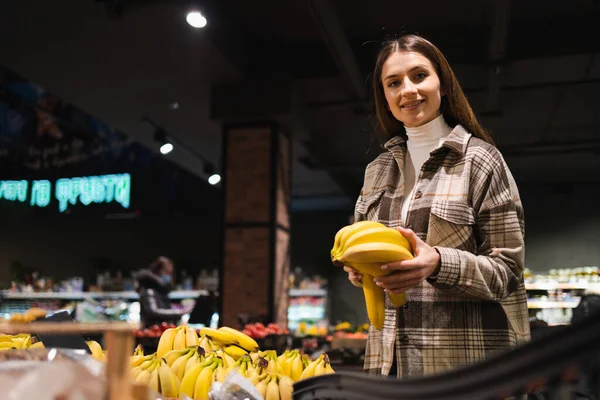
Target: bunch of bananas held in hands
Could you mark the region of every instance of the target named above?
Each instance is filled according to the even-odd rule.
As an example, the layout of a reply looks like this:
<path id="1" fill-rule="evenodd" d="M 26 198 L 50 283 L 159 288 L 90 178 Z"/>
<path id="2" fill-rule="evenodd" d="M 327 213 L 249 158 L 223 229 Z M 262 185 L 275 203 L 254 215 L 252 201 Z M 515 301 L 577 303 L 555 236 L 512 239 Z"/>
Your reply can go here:
<path id="1" fill-rule="evenodd" d="M 412 249 L 408 241 L 398 230 L 387 227 L 379 222 L 369 221 L 360 221 L 342 228 L 336 233 L 333 247 L 331 251 L 331 260 L 337 265 L 343 265 L 352 267 L 359 271 L 363 277 L 362 283 L 368 315 L 371 323 L 378 330 L 382 329 L 385 317 L 385 301 L 383 289 L 375 285 L 373 278 L 391 273 L 380 269 L 386 263 L 410 259 L 413 258 Z M 396 308 L 402 306 L 406 301 L 405 293 L 387 295 Z"/>

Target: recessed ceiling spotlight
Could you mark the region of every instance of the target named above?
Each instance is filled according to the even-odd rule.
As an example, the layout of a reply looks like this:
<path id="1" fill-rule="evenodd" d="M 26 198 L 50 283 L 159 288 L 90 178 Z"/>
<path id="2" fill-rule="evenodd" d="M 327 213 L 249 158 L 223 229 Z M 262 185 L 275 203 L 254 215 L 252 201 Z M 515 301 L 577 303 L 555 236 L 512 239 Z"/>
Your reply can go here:
<path id="1" fill-rule="evenodd" d="M 195 28 L 202 28 L 206 26 L 207 24 L 207 20 L 200 12 L 196 11 L 192 11 L 187 14 L 186 19 L 187 23 L 191 26 Z"/>
<path id="2" fill-rule="evenodd" d="M 169 103 L 169 106 L 168 104 L 169 109 L 173 110 L 177 110 L 180 106 L 181 105 L 177 102 L 171 102 L 173 103 Z"/>

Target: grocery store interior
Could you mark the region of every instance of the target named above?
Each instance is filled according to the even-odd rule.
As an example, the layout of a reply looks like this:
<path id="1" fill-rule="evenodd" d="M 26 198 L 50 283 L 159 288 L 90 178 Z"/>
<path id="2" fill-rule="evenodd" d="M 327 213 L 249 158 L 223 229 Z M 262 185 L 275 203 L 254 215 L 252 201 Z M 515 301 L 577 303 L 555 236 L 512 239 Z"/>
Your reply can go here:
<path id="1" fill-rule="evenodd" d="M 3 0 L 0 5 L 0 351 L 0 363 L 19 351 L 42 352 L 56 347 L 72 365 L 81 365 L 82 352 L 102 366 L 110 357 L 108 333 L 114 326 L 129 327 L 126 355 L 135 375 L 130 384 L 150 388 L 144 396 L 109 392 L 109 400 L 172 398 L 206 399 L 210 389 L 185 392 L 187 368 L 166 353 L 200 347 L 182 356 L 200 363 L 215 353 L 214 381 L 231 382 L 223 375 L 228 362 L 244 365 L 242 375 L 258 393 L 279 384 L 279 399 L 295 399 L 405 398 L 409 399 L 499 398 L 541 391 L 548 398 L 599 399 L 600 393 L 599 364 L 589 363 L 590 357 L 600 360 L 600 345 L 586 338 L 599 337 L 598 324 L 589 318 L 600 306 L 600 88 L 599 1 L 591 0 L 466 1 L 398 2 L 192 0 Z M 371 87 L 377 54 L 383 41 L 413 32 L 430 40 L 446 56 L 478 120 L 489 132 L 515 180 L 524 212 L 525 257 L 523 275 L 532 345 L 525 350 L 508 350 L 504 372 L 482 360 L 480 382 L 468 383 L 477 374 L 470 369 L 453 381 L 487 388 L 462 392 L 414 379 L 404 388 L 402 379 L 382 381 L 363 372 L 370 321 L 363 290 L 351 284 L 348 273 L 332 261 L 333 238 L 340 229 L 353 223 L 367 165 L 387 150 L 378 127 Z M 91 368 L 84 371 L 67 369 L 96 383 L 82 390 L 75 379 L 56 389 L 55 396 L 13 385 L 17 398 L 96 399 L 114 377 Z M 566 379 L 564 369 L 575 366 L 595 379 Z M 16 331 L 10 326 L 37 326 L 48 323 L 48 327 Z M 547 358 L 561 336 L 566 346 Z M 63 337 L 53 323 L 71 327 Z M 362 392 L 373 385 L 382 388 L 380 392 Z M 230 399 L 213 392 L 211 399 Z M 237 331 L 218 331 L 223 325 Z"/>

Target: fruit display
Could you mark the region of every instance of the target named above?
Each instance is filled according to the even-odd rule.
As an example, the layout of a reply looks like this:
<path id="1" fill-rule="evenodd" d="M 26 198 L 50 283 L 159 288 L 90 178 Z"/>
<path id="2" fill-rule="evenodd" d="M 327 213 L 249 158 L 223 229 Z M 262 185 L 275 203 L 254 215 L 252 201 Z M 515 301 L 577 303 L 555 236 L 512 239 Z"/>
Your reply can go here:
<path id="1" fill-rule="evenodd" d="M 45 348 L 44 344 L 35 337 L 29 334 L 24 334 L 10 335 L 0 334 L 0 351 L 7 350 L 21 350 L 41 348 Z M 89 340 L 86 343 L 90 350 L 92 357 L 100 361 L 104 361 L 106 358 L 106 351 L 103 350 L 100 344 L 97 341 Z"/>
<path id="2" fill-rule="evenodd" d="M 377 286 L 374 281 L 375 277 L 383 276 L 391 273 L 380 268 L 384 264 L 413 258 L 412 249 L 407 239 L 397 230 L 373 221 L 360 221 L 342 228 L 336 233 L 333 247 L 331 251 L 331 260 L 337 265 L 351 266 L 360 272 L 363 277 L 362 282 L 368 316 L 371 323 L 378 330 L 382 329 L 385 316 L 385 299 L 383 289 Z M 396 308 L 402 306 L 406 301 L 405 293 L 387 295 Z"/>
<path id="3" fill-rule="evenodd" d="M 175 328 L 176 326 L 175 324 L 163 322 L 159 325 L 156 324 L 151 326 L 144 329 L 134 329 L 134 335 L 139 338 L 160 338 L 163 332 L 170 328 Z"/>
<path id="4" fill-rule="evenodd" d="M 264 399 L 292 399 L 292 385 L 297 381 L 315 376 L 334 373 L 327 355 L 323 354 L 314 360 L 298 350 L 286 350 L 278 355 L 275 350 L 261 350 L 255 339 L 240 331 L 227 327 L 217 329 L 201 328 L 198 336 L 194 330 L 184 325 L 174 328 L 167 328 L 160 337 L 157 352 L 145 356 L 142 346 L 138 346 L 130 358 L 133 379 L 137 383 L 146 385 L 167 397 L 187 396 L 195 400 L 207 399 L 213 382 L 224 382 L 229 374 L 235 371 L 253 384 Z"/>
<path id="5" fill-rule="evenodd" d="M 29 309 L 24 313 L 13 313 L 8 321 L 8 322 L 13 323 L 25 323 L 32 322 L 38 319 L 46 317 L 46 311 L 37 307 L 33 307 Z"/>
<path id="6" fill-rule="evenodd" d="M 261 323 L 254 323 L 252 324 L 246 324 L 244 327 L 242 332 L 254 339 L 262 339 L 270 335 L 285 335 L 289 334 L 288 328 L 281 328 L 278 324 L 274 323 L 269 323 L 266 327 Z"/>

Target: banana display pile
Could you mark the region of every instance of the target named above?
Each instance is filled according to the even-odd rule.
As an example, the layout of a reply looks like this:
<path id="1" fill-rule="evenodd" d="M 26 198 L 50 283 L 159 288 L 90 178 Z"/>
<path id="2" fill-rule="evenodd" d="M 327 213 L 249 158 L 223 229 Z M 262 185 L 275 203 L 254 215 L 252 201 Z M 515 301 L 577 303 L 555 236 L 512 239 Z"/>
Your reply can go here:
<path id="1" fill-rule="evenodd" d="M 413 258 L 412 249 L 407 239 L 397 230 L 373 221 L 360 221 L 342 228 L 336 233 L 333 247 L 331 251 L 331 259 L 335 264 L 353 267 L 361 273 L 363 277 L 362 281 L 367 311 L 371 324 L 378 330 L 382 329 L 385 317 L 385 299 L 383 289 L 376 285 L 373 278 L 386 275 L 391 272 L 381 270 L 381 266 L 390 262 L 399 261 Z M 399 294 L 388 294 L 391 302 L 397 307 L 403 306 L 406 301 L 405 293 Z"/>
<path id="2" fill-rule="evenodd" d="M 29 349 L 44 348 L 43 342 L 39 341 L 35 341 L 35 337 L 28 334 L 22 334 L 12 335 L 0 334 L 0 351 L 7 350 L 24 350 Z M 91 351 L 92 357 L 100 361 L 104 361 L 106 358 L 106 353 L 98 342 L 92 340 L 86 341 L 86 342 Z"/>
<path id="3" fill-rule="evenodd" d="M 202 328 L 199 337 L 193 329 L 183 326 L 174 328 L 168 329 L 161 335 L 156 353 L 145 355 L 142 348 L 138 346 L 130 360 L 133 378 L 136 383 L 144 384 L 167 397 L 177 397 L 185 395 L 193 399 L 207 399 L 213 381 L 223 382 L 230 372 L 236 371 L 252 383 L 265 400 L 292 400 L 292 384 L 298 380 L 320 375 L 335 373 L 325 353 L 314 361 L 298 350 L 287 350 L 279 356 L 274 350 L 261 351 L 256 341 L 243 333 L 228 327 L 222 327 L 218 329 Z"/>

